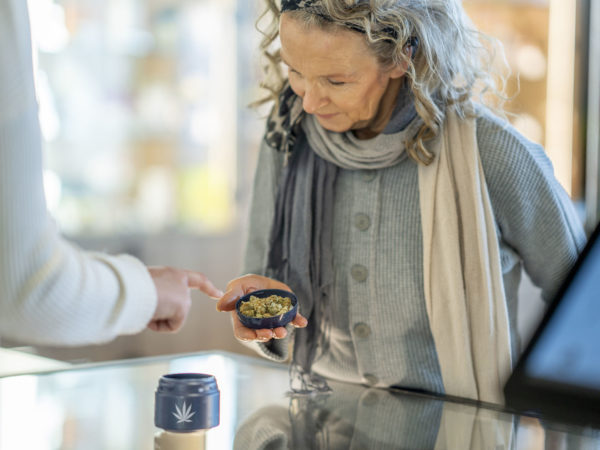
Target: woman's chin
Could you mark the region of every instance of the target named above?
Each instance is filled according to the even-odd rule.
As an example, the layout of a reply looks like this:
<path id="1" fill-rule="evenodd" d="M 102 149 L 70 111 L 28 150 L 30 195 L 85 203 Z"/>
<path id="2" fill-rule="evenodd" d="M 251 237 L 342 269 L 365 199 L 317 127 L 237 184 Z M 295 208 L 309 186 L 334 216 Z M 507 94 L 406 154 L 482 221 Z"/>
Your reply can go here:
<path id="1" fill-rule="evenodd" d="M 346 124 L 340 123 L 336 123 L 336 121 L 331 119 L 325 118 L 320 117 L 319 115 L 315 115 L 318 122 L 324 129 L 329 131 L 341 133 L 349 130 L 351 128 Z"/>

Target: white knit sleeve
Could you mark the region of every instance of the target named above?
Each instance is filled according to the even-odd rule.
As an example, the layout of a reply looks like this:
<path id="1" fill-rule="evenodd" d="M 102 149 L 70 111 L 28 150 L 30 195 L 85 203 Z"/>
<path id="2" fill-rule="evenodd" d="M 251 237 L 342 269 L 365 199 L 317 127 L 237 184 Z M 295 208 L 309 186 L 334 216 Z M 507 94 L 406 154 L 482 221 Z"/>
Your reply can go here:
<path id="1" fill-rule="evenodd" d="M 30 343 L 61 345 L 79 345 L 107 341 L 121 334 L 135 333 L 145 329 L 156 308 L 157 296 L 153 282 L 145 266 L 133 257 L 88 253 L 63 239 L 46 210 L 42 179 L 42 158 L 41 137 L 34 89 L 30 33 L 26 2 L 22 0 L 5 0 L 0 3 L 0 335 Z"/>

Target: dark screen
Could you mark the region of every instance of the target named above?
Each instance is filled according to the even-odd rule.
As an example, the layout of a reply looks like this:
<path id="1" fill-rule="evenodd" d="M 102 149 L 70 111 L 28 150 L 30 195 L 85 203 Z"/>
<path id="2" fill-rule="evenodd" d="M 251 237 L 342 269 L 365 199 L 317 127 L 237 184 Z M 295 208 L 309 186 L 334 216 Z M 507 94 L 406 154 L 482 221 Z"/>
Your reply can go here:
<path id="1" fill-rule="evenodd" d="M 600 390 L 600 238 L 596 240 L 568 287 L 530 354 L 525 369 L 526 374 L 530 377 Z"/>

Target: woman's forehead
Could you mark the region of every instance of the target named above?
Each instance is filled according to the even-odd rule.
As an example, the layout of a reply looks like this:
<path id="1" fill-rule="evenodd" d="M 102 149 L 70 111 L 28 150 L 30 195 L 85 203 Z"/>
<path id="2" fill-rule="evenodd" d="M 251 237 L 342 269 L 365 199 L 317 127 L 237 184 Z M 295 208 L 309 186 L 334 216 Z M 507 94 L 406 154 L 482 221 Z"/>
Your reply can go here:
<path id="1" fill-rule="evenodd" d="M 304 21 L 306 16 L 300 15 L 296 15 L 293 13 L 282 13 L 279 19 L 279 25 L 280 31 L 285 30 L 292 29 L 301 33 L 318 32 L 332 36 L 339 35 L 345 36 L 354 35 L 361 37 L 360 33 L 358 33 L 342 25 L 331 22 L 314 22 L 310 20 Z"/>
<path id="2" fill-rule="evenodd" d="M 324 29 L 317 26 L 308 27 L 297 19 L 288 17 L 283 13 L 280 24 L 281 54 L 283 61 L 289 65 L 311 63 L 333 68 L 339 67 L 345 70 L 356 70 L 357 65 L 371 65 L 376 61 L 365 42 L 363 36 L 353 31 L 340 29 Z"/>

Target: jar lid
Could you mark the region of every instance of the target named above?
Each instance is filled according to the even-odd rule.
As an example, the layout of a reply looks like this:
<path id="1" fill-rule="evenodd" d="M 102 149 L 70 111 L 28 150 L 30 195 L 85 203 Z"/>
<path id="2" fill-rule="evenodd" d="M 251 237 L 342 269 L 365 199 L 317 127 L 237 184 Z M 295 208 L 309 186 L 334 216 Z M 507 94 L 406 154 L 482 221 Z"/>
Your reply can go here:
<path id="1" fill-rule="evenodd" d="M 215 377 L 212 375 L 196 373 L 177 373 L 164 375 L 160 379 L 155 395 L 155 426 L 164 430 L 185 432 L 216 427 L 219 423 L 219 413 L 220 395 Z"/>

